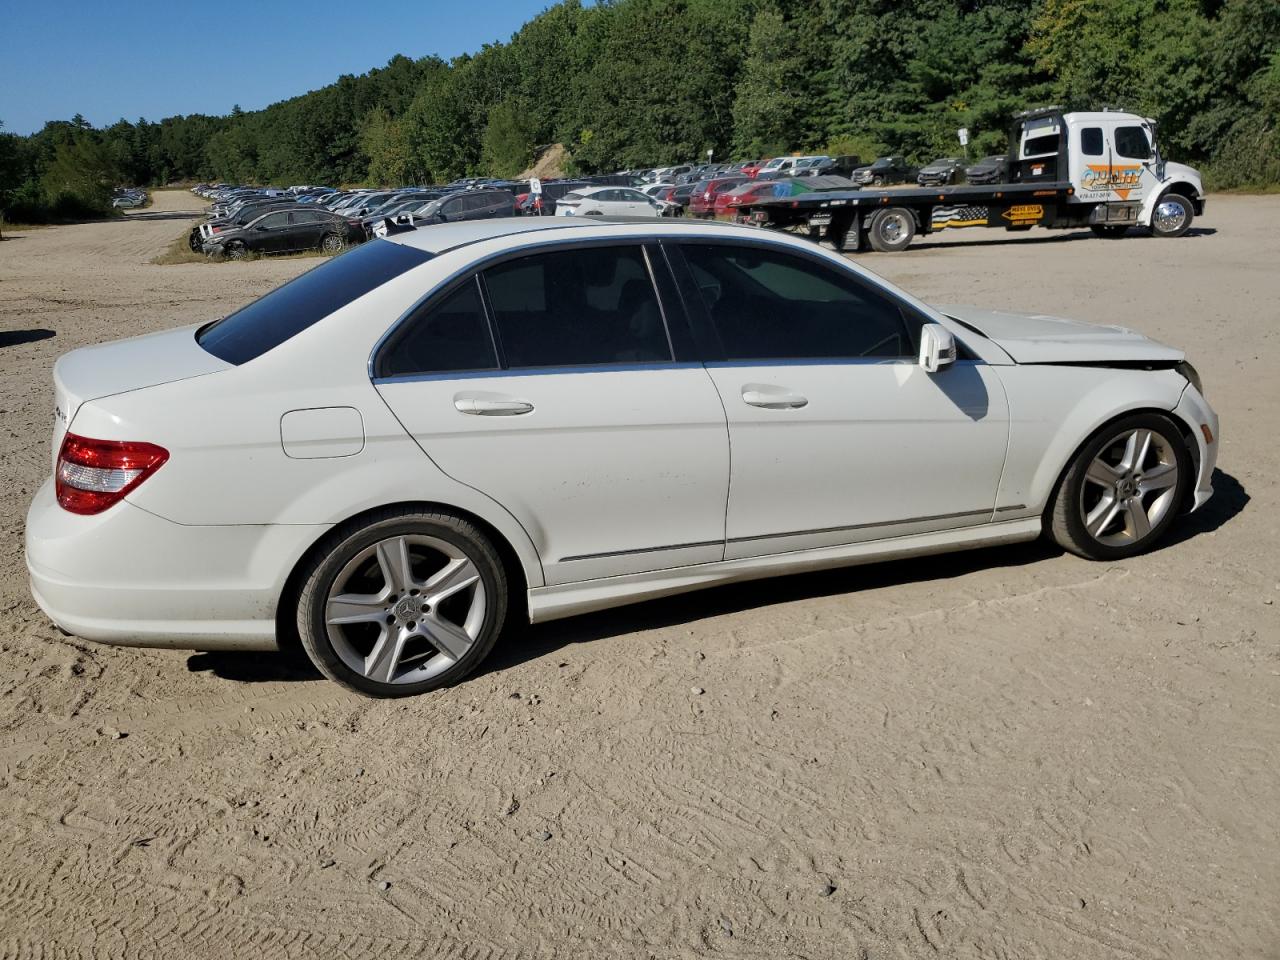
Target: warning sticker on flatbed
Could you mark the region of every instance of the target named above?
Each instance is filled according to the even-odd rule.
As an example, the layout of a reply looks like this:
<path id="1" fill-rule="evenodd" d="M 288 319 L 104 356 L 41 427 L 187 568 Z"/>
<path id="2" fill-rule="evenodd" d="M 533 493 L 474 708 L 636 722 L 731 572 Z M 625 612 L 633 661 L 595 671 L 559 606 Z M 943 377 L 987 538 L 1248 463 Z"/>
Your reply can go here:
<path id="1" fill-rule="evenodd" d="M 1044 216 L 1044 207 L 1039 204 L 1021 204 L 1012 206 L 1002 212 L 1001 216 L 1012 225 L 1037 224 Z"/>

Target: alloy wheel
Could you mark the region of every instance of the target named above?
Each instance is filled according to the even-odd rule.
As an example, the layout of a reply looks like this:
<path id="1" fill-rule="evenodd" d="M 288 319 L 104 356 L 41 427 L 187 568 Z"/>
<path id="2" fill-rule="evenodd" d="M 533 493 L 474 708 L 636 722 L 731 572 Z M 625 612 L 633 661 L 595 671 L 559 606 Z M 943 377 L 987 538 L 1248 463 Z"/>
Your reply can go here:
<path id="1" fill-rule="evenodd" d="M 487 597 L 478 566 L 462 549 L 442 539 L 425 535 L 401 535 L 377 541 L 352 557 L 336 575 L 325 601 L 324 616 L 330 644 L 347 667 L 369 680 L 390 684 L 409 684 L 431 679 L 452 667 L 465 656 L 478 639 L 485 622 Z"/>
<path id="2" fill-rule="evenodd" d="M 1094 540 L 1108 546 L 1128 546 L 1145 540 L 1175 505 L 1179 476 L 1179 457 L 1167 438 L 1152 429 L 1136 428 L 1119 434 L 1103 446 L 1088 466 L 1081 485 L 1079 508 L 1085 529 Z"/>

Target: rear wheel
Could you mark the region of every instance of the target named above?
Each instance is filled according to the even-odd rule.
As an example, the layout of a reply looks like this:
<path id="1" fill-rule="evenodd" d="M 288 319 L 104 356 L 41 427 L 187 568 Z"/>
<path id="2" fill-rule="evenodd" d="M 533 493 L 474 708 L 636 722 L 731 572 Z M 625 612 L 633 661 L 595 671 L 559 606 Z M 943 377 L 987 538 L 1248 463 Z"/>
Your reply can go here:
<path id="1" fill-rule="evenodd" d="M 1152 236 L 1168 238 L 1179 237 L 1188 232 L 1194 217 L 1194 212 L 1191 202 L 1185 197 L 1179 194 L 1169 193 L 1160 198 L 1152 214 L 1151 223 Z"/>
<path id="2" fill-rule="evenodd" d="M 1116 560 L 1148 551 L 1173 523 L 1192 479 L 1193 463 L 1178 428 L 1166 417 L 1154 413 L 1128 416 L 1100 430 L 1078 453 L 1061 480 L 1048 509 L 1052 535 L 1063 548 L 1091 560 Z"/>
<path id="3" fill-rule="evenodd" d="M 331 679 L 351 689 L 376 697 L 397 697 L 418 694 L 462 680 L 489 654 L 504 624 L 507 608 L 507 581 L 498 555 L 484 534 L 470 522 L 454 515 L 405 509 L 384 511 L 363 525 L 338 534 L 319 552 L 305 575 L 297 609 L 297 623 L 302 643 L 314 665 Z"/>
<path id="4" fill-rule="evenodd" d="M 240 241 L 229 241 L 224 248 L 224 256 L 228 259 L 237 260 L 241 260 L 247 257 L 248 251 L 244 243 Z"/>
<path id="5" fill-rule="evenodd" d="M 1128 225 L 1123 225 L 1091 224 L 1091 230 L 1096 236 L 1107 239 L 1117 239 L 1125 237 L 1128 231 Z"/>
<path id="6" fill-rule="evenodd" d="M 889 207 L 879 210 L 872 216 L 868 229 L 868 239 L 872 248 L 880 252 L 900 252 L 908 247 L 915 235 L 915 221 L 910 211 L 904 208 Z"/>
<path id="7" fill-rule="evenodd" d="M 341 252 L 346 246 L 346 242 L 344 238 L 337 234 L 329 233 L 324 236 L 321 241 L 320 248 L 323 252 L 330 254 L 335 254 Z"/>

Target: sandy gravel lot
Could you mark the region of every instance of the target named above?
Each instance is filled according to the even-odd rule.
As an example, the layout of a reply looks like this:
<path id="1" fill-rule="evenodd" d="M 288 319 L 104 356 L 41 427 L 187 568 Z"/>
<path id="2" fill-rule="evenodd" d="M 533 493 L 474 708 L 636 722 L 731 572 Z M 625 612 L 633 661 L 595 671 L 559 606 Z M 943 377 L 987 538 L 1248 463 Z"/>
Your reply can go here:
<path id="1" fill-rule="evenodd" d="M 1224 424 L 1217 497 L 1157 553 L 1123 564 L 1090 564 L 1041 544 L 750 584 L 529 629 L 502 644 L 488 671 L 456 688 L 403 703 L 362 700 L 277 657 L 116 649 L 60 638 L 28 598 L 21 542 L 27 501 L 50 469 L 51 362 L 74 347 L 218 315 L 316 263 L 315 259 L 152 266 L 199 202 L 176 191 L 127 221 L 36 230 L 0 244 L 0 886 L 0 957 L 426 957 L 1049 958 L 1280 957 L 1280 314 L 1280 198 L 1214 197 L 1194 236 L 1175 241 L 973 231 L 896 256 L 864 256 L 861 261 L 928 299 L 1050 311 L 1130 325 L 1189 350 Z"/>

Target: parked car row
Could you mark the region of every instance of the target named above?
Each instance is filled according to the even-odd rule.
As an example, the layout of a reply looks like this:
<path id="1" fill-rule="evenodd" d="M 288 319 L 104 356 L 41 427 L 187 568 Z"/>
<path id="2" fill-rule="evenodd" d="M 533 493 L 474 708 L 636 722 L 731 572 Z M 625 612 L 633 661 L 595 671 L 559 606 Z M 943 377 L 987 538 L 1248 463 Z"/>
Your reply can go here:
<path id="1" fill-rule="evenodd" d="M 117 188 L 113 193 L 111 204 L 114 209 L 130 209 L 140 207 L 146 204 L 148 198 L 146 190 L 138 188 Z"/>
<path id="2" fill-rule="evenodd" d="M 344 190 L 315 184 L 275 188 L 218 183 L 197 185 L 193 192 L 212 201 L 209 219 L 191 231 L 190 248 L 210 255 L 235 259 L 249 254 L 318 249 L 333 252 L 375 236 L 422 224 L 528 215 L 636 217 L 690 216 L 702 218 L 736 218 L 739 209 L 763 197 L 818 189 L 824 178 L 841 178 L 825 184 L 825 188 L 875 187 L 915 182 L 928 187 L 963 182 L 982 184 L 1003 182 L 1007 168 L 1005 157 L 988 157 L 971 166 L 959 157 L 942 158 L 918 169 L 901 156 L 883 156 L 864 166 L 856 155 L 807 155 L 725 163 L 688 164 L 624 171 L 601 177 L 538 181 L 511 181 L 488 178 L 463 178 L 444 185 Z"/>
<path id="3" fill-rule="evenodd" d="M 658 168 L 619 171 L 620 175 L 630 176 L 646 187 L 668 184 L 678 187 L 687 184 L 731 177 L 754 180 L 836 175 L 849 178 L 858 185 L 875 187 L 915 182 L 923 186 L 951 185 L 965 182 L 983 184 L 1004 182 L 1007 169 L 1007 159 L 1002 155 L 985 157 L 974 163 L 959 157 L 943 157 L 917 169 L 902 156 L 883 156 L 866 165 L 855 155 L 828 156 L 824 155 L 780 156 L 769 159 L 725 163 L 689 164 Z"/>

